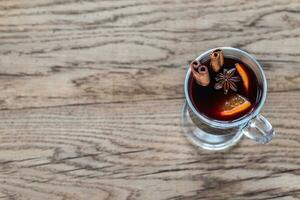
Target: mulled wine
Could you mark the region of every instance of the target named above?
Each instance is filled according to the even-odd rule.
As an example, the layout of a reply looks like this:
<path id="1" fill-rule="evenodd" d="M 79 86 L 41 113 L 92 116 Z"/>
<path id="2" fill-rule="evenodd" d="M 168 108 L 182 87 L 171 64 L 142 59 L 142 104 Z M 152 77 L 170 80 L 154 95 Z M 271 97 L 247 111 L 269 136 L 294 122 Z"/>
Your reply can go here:
<path id="1" fill-rule="evenodd" d="M 261 93 L 257 78 L 256 77 L 250 66 L 236 59 L 223 56 L 222 52 L 213 52 L 210 59 L 205 62 L 200 64 L 199 61 L 193 61 L 191 65 L 192 74 L 189 85 L 189 94 L 193 104 L 199 113 L 211 119 L 223 121 L 233 121 L 239 119 L 253 110 L 259 100 Z"/>

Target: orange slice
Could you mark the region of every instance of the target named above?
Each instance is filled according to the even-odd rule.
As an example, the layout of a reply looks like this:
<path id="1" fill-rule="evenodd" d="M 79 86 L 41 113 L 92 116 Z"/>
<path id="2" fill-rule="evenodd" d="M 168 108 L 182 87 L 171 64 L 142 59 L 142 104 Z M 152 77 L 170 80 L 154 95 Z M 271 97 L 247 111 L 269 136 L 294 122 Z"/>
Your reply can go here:
<path id="1" fill-rule="evenodd" d="M 242 112 L 249 108 L 251 105 L 251 103 L 245 98 L 238 94 L 237 94 L 229 96 L 229 97 L 225 100 L 223 105 L 221 109 L 220 115 L 223 116 L 231 116 Z"/>
<path id="2" fill-rule="evenodd" d="M 244 67 L 244 66 L 239 63 L 238 63 L 236 64 L 235 65 L 235 66 L 237 70 L 237 72 L 238 72 L 242 79 L 243 83 L 246 93 L 248 93 L 249 89 L 249 79 Z"/>

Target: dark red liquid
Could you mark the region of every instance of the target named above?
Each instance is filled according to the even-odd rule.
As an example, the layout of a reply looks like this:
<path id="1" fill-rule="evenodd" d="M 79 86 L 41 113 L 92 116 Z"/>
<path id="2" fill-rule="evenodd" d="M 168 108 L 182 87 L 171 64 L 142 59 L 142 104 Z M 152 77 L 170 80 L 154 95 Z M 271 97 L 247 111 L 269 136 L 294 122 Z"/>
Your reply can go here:
<path id="1" fill-rule="evenodd" d="M 257 101 L 260 95 L 260 90 L 257 79 L 254 73 L 250 67 L 238 60 L 230 58 L 224 58 L 224 64 L 220 72 L 216 73 L 212 71 L 211 67 L 208 67 L 210 76 L 210 84 L 205 87 L 198 85 L 191 75 L 190 81 L 189 88 L 190 97 L 194 106 L 197 110 L 199 112 L 207 117 L 215 120 L 226 121 L 232 121 L 242 117 L 253 110 L 257 103 Z M 243 81 L 237 82 L 237 92 L 230 90 L 226 96 L 223 90 L 217 90 L 213 88 L 216 82 L 215 78 L 217 74 L 223 72 L 223 69 L 228 69 L 234 68 L 236 63 L 242 64 L 250 81 L 249 88 L 248 92 L 246 92 L 243 85 Z M 220 113 L 220 102 L 224 102 L 224 98 L 228 98 L 228 95 L 232 95 L 236 93 L 246 98 L 251 103 L 251 107 L 250 107 L 242 112 L 229 116 L 222 116 Z M 207 63 L 202 63 L 207 66 L 211 66 L 208 60 Z M 236 70 L 235 76 L 239 76 Z"/>

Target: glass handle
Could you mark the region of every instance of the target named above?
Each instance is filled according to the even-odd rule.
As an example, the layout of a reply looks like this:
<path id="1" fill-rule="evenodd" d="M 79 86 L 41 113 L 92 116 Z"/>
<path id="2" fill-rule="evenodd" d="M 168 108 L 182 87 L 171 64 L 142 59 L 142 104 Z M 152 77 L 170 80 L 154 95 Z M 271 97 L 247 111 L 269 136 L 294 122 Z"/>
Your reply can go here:
<path id="1" fill-rule="evenodd" d="M 274 137 L 275 133 L 275 132 L 272 126 L 268 120 L 260 114 L 258 115 L 250 121 L 248 123 L 242 130 L 244 134 L 245 135 L 249 138 L 259 143 L 264 144 L 269 142 Z"/>

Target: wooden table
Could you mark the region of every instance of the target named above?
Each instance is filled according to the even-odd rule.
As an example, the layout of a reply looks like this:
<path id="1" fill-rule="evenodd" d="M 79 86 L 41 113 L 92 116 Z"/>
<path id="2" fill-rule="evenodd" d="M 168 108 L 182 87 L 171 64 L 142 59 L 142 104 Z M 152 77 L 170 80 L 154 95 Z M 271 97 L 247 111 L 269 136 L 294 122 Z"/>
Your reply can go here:
<path id="1" fill-rule="evenodd" d="M 300 0 L 232 1 L 202 1 L 198 0 L 176 1 L 147 1 L 45 0 L 0 0 L 0 89 L 0 199 L 15 200 L 50 200 L 138 199 L 147 200 L 170 199 L 221 199 L 246 200 L 278 199 L 291 200 L 300 198 L 300 18 Z M 254 55 L 262 64 L 268 80 L 268 98 L 262 113 L 270 120 L 276 131 L 276 138 L 268 145 L 260 145 L 244 138 L 236 147 L 227 152 L 205 152 L 192 146 L 182 134 L 180 124 L 180 111 L 184 101 L 183 82 L 189 62 L 202 52 L 216 46 L 231 46 L 243 49 Z"/>

